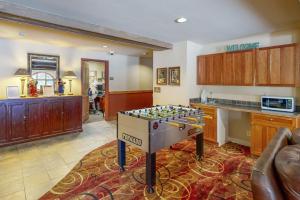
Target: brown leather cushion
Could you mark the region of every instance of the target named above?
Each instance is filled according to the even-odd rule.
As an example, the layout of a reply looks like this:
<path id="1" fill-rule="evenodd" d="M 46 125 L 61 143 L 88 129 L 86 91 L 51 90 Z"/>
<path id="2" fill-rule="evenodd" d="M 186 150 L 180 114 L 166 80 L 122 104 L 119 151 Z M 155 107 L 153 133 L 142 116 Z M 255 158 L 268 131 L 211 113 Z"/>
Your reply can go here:
<path id="1" fill-rule="evenodd" d="M 300 144 L 296 144 L 298 145 L 290 145 L 283 148 L 279 151 L 275 158 L 275 165 L 277 173 L 278 173 L 281 180 L 286 197 L 290 200 L 299 200 L 300 198 Z"/>
<path id="2" fill-rule="evenodd" d="M 296 129 L 293 131 L 293 132 L 291 140 L 291 144 L 300 144 L 300 128 Z"/>

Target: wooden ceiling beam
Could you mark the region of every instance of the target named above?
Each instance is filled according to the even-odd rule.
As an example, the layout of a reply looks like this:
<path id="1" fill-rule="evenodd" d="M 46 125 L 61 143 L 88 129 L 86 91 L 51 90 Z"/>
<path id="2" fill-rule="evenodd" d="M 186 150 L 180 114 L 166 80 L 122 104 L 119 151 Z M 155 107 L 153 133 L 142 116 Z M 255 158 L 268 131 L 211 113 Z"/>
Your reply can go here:
<path id="1" fill-rule="evenodd" d="M 41 27 L 48 28 L 70 32 L 88 36 L 96 37 L 119 42 L 126 45 L 133 45 L 139 47 L 148 48 L 154 50 L 163 50 L 172 48 L 172 44 L 149 38 L 129 33 L 123 31 L 119 31 L 109 28 L 104 27 L 97 25 L 84 22 L 48 13 L 42 12 L 38 10 L 26 7 L 11 3 L 0 1 L 0 19 L 5 20 L 21 23 L 23 23 Z"/>

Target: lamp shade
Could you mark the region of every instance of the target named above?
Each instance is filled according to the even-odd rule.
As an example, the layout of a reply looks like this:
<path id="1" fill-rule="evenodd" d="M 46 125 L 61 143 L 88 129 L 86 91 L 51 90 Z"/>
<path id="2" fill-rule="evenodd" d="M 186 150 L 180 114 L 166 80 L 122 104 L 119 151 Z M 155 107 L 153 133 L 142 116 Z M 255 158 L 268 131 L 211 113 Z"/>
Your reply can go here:
<path id="1" fill-rule="evenodd" d="M 77 78 L 76 74 L 72 71 L 65 71 L 63 77 L 67 79 L 76 79 Z"/>
<path id="2" fill-rule="evenodd" d="M 14 74 L 15 76 L 24 77 L 30 76 L 30 74 L 29 74 L 27 69 L 23 68 L 19 68 Z"/>

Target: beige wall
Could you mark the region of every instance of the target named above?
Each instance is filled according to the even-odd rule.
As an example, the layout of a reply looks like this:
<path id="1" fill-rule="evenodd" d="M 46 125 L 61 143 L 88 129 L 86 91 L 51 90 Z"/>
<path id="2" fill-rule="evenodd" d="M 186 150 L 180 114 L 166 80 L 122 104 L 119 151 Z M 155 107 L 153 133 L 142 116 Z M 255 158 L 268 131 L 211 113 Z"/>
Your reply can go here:
<path id="1" fill-rule="evenodd" d="M 152 71 L 144 66 L 140 66 L 139 61 L 139 57 L 133 56 L 120 55 L 116 54 L 112 56 L 107 53 L 98 51 L 89 50 L 73 47 L 70 48 L 58 46 L 51 44 L 46 44 L 42 42 L 23 39 L 12 39 L 0 38 L 0 98 L 6 97 L 6 86 L 20 86 L 20 80 L 12 75 L 19 68 L 27 68 L 27 53 L 34 53 L 58 55 L 60 56 L 60 70 L 62 75 L 64 71 L 73 70 L 79 78 L 73 81 L 73 90 L 75 94 L 81 94 L 81 88 L 80 80 L 81 74 L 81 58 L 85 58 L 107 60 L 109 61 L 109 76 L 114 78 L 110 82 L 110 91 L 152 89 L 152 81 L 150 84 L 148 79 L 142 78 L 147 76 L 152 78 Z M 68 89 L 68 83 L 66 86 L 66 92 Z M 144 75 L 140 78 L 140 73 Z"/>

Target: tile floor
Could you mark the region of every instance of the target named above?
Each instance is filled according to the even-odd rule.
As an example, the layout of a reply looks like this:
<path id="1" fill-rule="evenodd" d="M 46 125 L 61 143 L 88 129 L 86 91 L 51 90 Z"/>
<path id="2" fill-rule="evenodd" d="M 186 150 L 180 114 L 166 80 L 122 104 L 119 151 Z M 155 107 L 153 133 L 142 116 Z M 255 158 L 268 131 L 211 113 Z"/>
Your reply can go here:
<path id="1" fill-rule="evenodd" d="M 0 148 L 0 200 L 36 200 L 46 192 L 51 189 L 54 185 L 68 173 L 83 156 L 94 149 L 115 139 L 116 135 L 116 126 L 115 122 L 108 122 L 103 121 L 99 122 L 84 124 L 82 133 L 72 134 L 61 136 L 8 147 Z"/>

